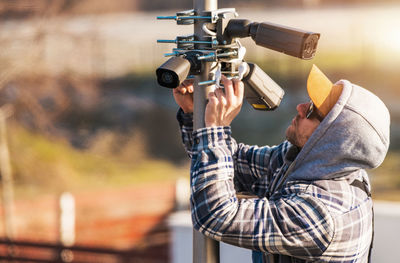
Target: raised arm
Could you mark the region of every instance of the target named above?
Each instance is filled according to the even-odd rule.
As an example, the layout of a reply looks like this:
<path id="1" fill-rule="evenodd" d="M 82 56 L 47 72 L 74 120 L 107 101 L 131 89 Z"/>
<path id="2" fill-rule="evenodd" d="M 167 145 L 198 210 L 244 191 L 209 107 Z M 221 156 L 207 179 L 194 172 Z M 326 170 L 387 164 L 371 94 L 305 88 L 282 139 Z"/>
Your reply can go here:
<path id="1" fill-rule="evenodd" d="M 235 170 L 235 185 L 238 191 L 254 194 L 259 194 L 256 192 L 265 192 L 272 177 L 274 171 L 283 164 L 284 156 L 290 145 L 287 141 L 277 146 L 271 147 L 267 146 L 261 147 L 242 144 L 237 144 L 235 140 L 231 139 L 231 153 L 234 160 Z M 209 102 L 206 113 L 206 126 L 224 126 L 228 129 L 231 122 L 239 112 L 242 104 L 243 96 L 243 83 L 238 81 L 230 81 L 224 78 L 225 94 L 220 88 L 209 95 Z M 183 143 L 186 151 L 190 157 L 192 156 L 193 140 L 193 122 L 192 118 L 193 104 L 192 96 L 193 88 L 192 82 L 186 80 L 183 84 L 174 90 L 174 97 L 177 103 L 182 108 L 178 111 L 177 118 L 180 125 Z"/>

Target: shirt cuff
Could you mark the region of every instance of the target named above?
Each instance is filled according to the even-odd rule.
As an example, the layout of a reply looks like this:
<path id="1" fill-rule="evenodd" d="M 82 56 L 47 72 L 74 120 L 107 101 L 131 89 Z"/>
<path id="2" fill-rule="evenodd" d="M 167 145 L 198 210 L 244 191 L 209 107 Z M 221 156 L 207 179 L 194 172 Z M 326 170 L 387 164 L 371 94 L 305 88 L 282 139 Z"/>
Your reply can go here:
<path id="1" fill-rule="evenodd" d="M 176 116 L 179 123 L 181 127 L 184 126 L 192 127 L 193 125 L 193 113 L 184 113 L 184 112 L 180 107 L 177 113 L 177 116 Z"/>
<path id="2" fill-rule="evenodd" d="M 194 142 L 193 149 L 194 152 L 203 150 L 207 148 L 224 147 L 228 147 L 231 151 L 231 126 L 219 126 L 217 127 L 209 127 L 201 128 L 197 130 L 193 133 Z"/>

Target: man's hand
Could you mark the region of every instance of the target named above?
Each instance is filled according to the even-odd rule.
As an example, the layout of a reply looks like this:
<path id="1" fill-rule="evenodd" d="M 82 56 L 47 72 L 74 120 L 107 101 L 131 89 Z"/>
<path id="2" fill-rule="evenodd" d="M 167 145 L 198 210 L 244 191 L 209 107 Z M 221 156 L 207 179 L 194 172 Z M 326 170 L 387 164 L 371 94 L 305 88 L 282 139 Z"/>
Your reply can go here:
<path id="1" fill-rule="evenodd" d="M 229 80 L 224 76 L 222 76 L 222 81 L 225 88 L 225 94 L 222 89 L 218 89 L 214 92 L 210 92 L 208 95 L 208 99 L 209 101 L 206 107 L 205 114 L 205 121 L 206 127 L 221 126 L 229 126 L 233 120 L 237 115 L 240 111 L 242 104 L 243 99 L 244 87 L 243 83 L 237 79 Z"/>
<path id="2" fill-rule="evenodd" d="M 193 80 L 185 80 L 180 86 L 174 89 L 173 90 L 173 95 L 177 104 L 180 106 L 185 113 L 193 113 L 193 90 L 194 92 L 193 84 Z"/>

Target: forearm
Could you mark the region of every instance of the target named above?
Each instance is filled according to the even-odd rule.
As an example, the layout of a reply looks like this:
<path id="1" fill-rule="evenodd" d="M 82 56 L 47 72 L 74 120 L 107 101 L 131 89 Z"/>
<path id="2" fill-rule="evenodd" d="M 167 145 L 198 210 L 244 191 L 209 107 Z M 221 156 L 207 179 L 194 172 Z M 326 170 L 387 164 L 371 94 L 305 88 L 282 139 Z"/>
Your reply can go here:
<path id="1" fill-rule="evenodd" d="M 232 218 L 231 210 L 219 209 L 223 207 L 229 207 L 232 203 L 234 206 L 237 201 L 233 184 L 233 178 L 234 174 L 233 169 L 232 154 L 230 148 L 230 127 L 221 127 L 206 128 L 200 129 L 194 132 L 194 137 L 196 142 L 193 149 L 191 172 L 191 202 L 194 227 L 216 239 L 220 238 L 219 233 L 222 229 L 222 225 L 216 225 L 212 228 L 203 227 L 212 222 L 220 222 Z M 227 182 L 227 184 L 221 184 L 221 182 Z M 223 212 L 228 210 L 228 213 Z"/>

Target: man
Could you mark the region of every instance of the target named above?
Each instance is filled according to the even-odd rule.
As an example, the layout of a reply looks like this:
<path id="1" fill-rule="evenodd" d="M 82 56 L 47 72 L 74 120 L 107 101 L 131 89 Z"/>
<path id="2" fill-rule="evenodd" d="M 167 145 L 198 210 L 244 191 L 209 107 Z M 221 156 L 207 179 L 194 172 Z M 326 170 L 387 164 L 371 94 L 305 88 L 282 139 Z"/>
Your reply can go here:
<path id="1" fill-rule="evenodd" d="M 237 80 L 222 79 L 226 91 L 219 89 L 209 94 L 205 115 L 206 127 L 193 131 L 192 120 L 193 102 L 192 97 L 193 87 L 188 81 L 174 90 L 175 100 L 181 108 L 178 115 L 185 147 L 191 158 L 191 206 L 194 228 L 213 239 L 253 250 L 253 262 L 368 262 L 373 233 L 373 215 L 368 176 L 364 169 L 375 168 L 381 164 L 388 150 L 390 117 L 387 109 L 381 100 L 370 92 L 345 80 L 340 81 L 333 85 L 315 65 L 308 78 L 307 87 L 311 102 L 297 105 L 297 114 L 286 131 L 287 140 L 275 147 L 261 147 L 238 144 L 231 136 L 230 123 L 240 111 L 243 97 L 243 83 Z M 242 199 L 237 197 L 237 192 L 248 192 L 257 197 Z"/>

